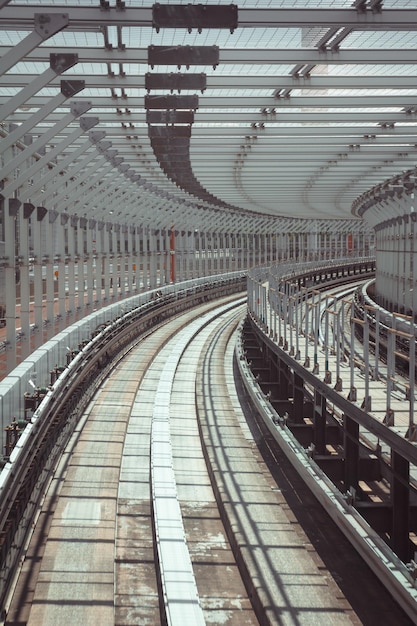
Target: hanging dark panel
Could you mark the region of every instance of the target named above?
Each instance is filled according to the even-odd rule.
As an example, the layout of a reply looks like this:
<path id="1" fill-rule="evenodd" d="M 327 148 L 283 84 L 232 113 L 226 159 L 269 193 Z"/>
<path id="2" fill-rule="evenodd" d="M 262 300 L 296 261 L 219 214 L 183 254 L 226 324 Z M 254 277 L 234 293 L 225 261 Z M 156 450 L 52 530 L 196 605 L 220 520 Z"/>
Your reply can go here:
<path id="1" fill-rule="evenodd" d="M 219 63 L 219 50 L 218 46 L 156 46 L 150 45 L 148 48 L 148 63 L 152 68 L 156 65 L 175 65 L 180 69 L 182 65 L 188 68 L 192 65 L 211 65 L 214 69 Z"/>
<path id="2" fill-rule="evenodd" d="M 194 121 L 194 111 L 162 110 L 147 110 L 146 120 L 147 124 L 192 124 Z"/>
<path id="3" fill-rule="evenodd" d="M 172 92 L 176 91 L 179 93 L 183 90 L 201 91 L 202 94 L 206 88 L 207 79 L 206 74 L 202 73 L 191 74 L 175 73 L 148 73 L 145 74 L 145 87 L 148 92 L 151 90 L 163 90 Z"/>
<path id="4" fill-rule="evenodd" d="M 193 29 L 197 29 L 199 33 L 204 29 L 228 29 L 232 34 L 238 25 L 238 6 L 233 4 L 221 6 L 213 5 L 212 6 L 199 4 L 169 5 L 162 5 L 159 3 L 155 3 L 152 8 L 152 24 L 158 33 L 161 28 L 186 28 L 190 33 Z"/>
<path id="5" fill-rule="evenodd" d="M 158 137 L 166 139 L 175 138 L 173 137 L 190 138 L 191 136 L 191 126 L 154 126 L 150 125 L 148 128 L 148 134 L 150 138 L 154 138 Z"/>
<path id="6" fill-rule="evenodd" d="M 144 103 L 147 110 L 152 109 L 164 109 L 166 110 L 171 109 L 175 110 L 179 109 L 194 110 L 198 108 L 198 96 L 194 94 L 192 95 L 181 96 L 175 95 L 145 95 Z"/>

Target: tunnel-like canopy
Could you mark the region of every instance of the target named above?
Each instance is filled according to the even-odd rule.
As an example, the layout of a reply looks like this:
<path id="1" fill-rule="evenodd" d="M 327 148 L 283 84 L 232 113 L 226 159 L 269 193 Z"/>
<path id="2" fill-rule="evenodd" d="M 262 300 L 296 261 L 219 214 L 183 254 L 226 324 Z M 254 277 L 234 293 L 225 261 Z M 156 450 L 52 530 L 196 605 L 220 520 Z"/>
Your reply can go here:
<path id="1" fill-rule="evenodd" d="M 274 218 L 357 219 L 355 200 L 372 187 L 405 172 L 414 171 L 417 148 L 417 88 L 415 72 L 417 53 L 417 6 L 415 0 L 244 0 L 234 4 L 221 3 L 153 2 L 145 0 L 71 0 L 48 1 L 0 0 L 0 143 L 3 195 L 10 198 L 19 190 L 19 200 L 89 218 L 125 224 L 206 229 L 268 231 Z M 308 221 L 299 228 L 308 231 Z"/>

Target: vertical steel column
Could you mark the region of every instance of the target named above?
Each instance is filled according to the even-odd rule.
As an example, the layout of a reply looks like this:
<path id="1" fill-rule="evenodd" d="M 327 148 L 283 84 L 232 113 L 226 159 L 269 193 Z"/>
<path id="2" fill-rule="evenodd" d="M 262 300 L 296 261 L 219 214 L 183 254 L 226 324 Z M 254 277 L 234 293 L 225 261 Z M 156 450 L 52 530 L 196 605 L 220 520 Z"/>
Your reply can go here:
<path id="1" fill-rule="evenodd" d="M 182 270 L 183 280 L 188 280 L 190 276 L 188 272 L 188 231 L 183 229 L 181 232 L 181 258 Z"/>
<path id="2" fill-rule="evenodd" d="M 194 237 L 194 277 L 198 278 L 202 276 L 201 267 L 201 234 L 199 230 L 195 229 L 193 237 Z"/>
<path id="3" fill-rule="evenodd" d="M 251 232 L 249 236 L 249 249 L 250 257 L 249 255 L 250 261 L 250 267 L 255 267 L 260 264 L 259 263 L 258 258 L 259 260 L 259 252 L 256 243 L 256 238 L 255 233 Z"/>
<path id="4" fill-rule="evenodd" d="M 365 311 L 364 336 L 364 353 L 365 365 L 366 369 L 370 371 L 372 380 L 378 380 L 378 369 L 377 352 L 376 348 L 378 343 L 378 349 L 379 347 L 379 337 L 378 333 L 379 329 L 377 322 L 377 313 L 379 315 L 379 310 L 374 307 L 370 305 L 365 304 L 363 307 Z M 375 345 L 374 366 L 372 370 L 370 358 L 371 359 L 369 347 L 370 336 L 369 333 L 369 311 L 371 311 L 371 314 L 375 320 L 375 325 L 376 338 Z"/>
<path id="5" fill-rule="evenodd" d="M 392 298 L 391 290 L 392 286 L 392 278 L 390 268 L 392 265 L 392 249 L 391 251 L 393 237 L 392 232 L 392 224 L 389 223 L 384 234 L 383 247 L 379 256 L 378 261 L 382 270 L 382 276 L 380 276 L 380 280 L 378 288 L 379 289 L 378 293 L 382 293 L 383 299 L 383 304 L 384 308 L 389 308 Z"/>
<path id="6" fill-rule="evenodd" d="M 214 259 L 213 262 L 213 274 L 218 274 L 220 270 L 219 271 L 220 265 L 220 259 L 219 238 L 219 233 L 216 231 L 214 231 L 212 237 L 213 235 L 213 245 L 212 247 Z"/>
<path id="7" fill-rule="evenodd" d="M 85 229 L 85 251 L 86 285 L 87 301 L 85 305 L 90 313 L 94 307 L 94 284 L 96 268 L 95 267 L 95 255 L 93 241 L 93 234 L 96 224 L 95 220 L 90 219 L 86 220 Z"/>
<path id="8" fill-rule="evenodd" d="M 232 232 L 233 248 L 234 259 L 233 270 L 240 270 L 241 266 L 241 236 L 239 232 Z"/>
<path id="9" fill-rule="evenodd" d="M 328 295 L 325 298 L 325 325 L 324 342 L 325 364 L 325 382 L 330 383 L 331 381 L 331 373 L 329 369 L 329 316 Z"/>
<path id="10" fill-rule="evenodd" d="M 170 272 L 171 270 L 170 265 L 171 261 L 169 241 L 170 239 L 170 231 L 167 227 L 162 233 L 161 244 L 162 248 L 161 252 L 163 260 L 163 275 L 164 273 L 163 282 L 164 285 L 169 285 L 170 281 Z"/>
<path id="11" fill-rule="evenodd" d="M 103 293 L 104 281 L 103 277 L 104 263 L 104 222 L 100 221 L 96 225 L 94 246 L 95 256 L 95 274 L 96 280 L 94 298 L 94 308 L 101 308 L 104 297 Z"/>
<path id="12" fill-rule="evenodd" d="M 285 291 L 285 290 L 282 292 L 281 292 L 283 308 L 283 329 L 284 333 L 283 340 L 283 348 L 286 352 L 288 349 L 287 329 L 288 317 L 288 304 L 287 295 Z M 284 288 L 285 289 L 285 285 Z"/>
<path id="13" fill-rule="evenodd" d="M 414 318 L 416 318 L 417 312 L 417 283 L 416 285 L 417 277 L 417 261 L 416 256 L 417 250 L 416 239 L 417 231 L 416 233 L 415 223 L 417 218 L 417 214 L 415 211 L 414 206 L 410 206 L 410 212 L 411 223 L 410 230 L 410 273 L 409 278 L 410 282 L 411 302 L 411 312 Z M 412 201 L 414 204 L 414 192 L 412 195 Z"/>
<path id="14" fill-rule="evenodd" d="M 187 279 L 186 270 L 186 232 L 182 229 L 178 234 L 176 241 L 177 241 L 177 265 L 179 274 L 178 277 L 179 281 L 183 281 Z"/>
<path id="15" fill-rule="evenodd" d="M 379 357 L 380 335 L 380 311 L 378 307 L 375 310 L 375 362 L 374 379 L 379 381 Z"/>
<path id="16" fill-rule="evenodd" d="M 411 262 L 412 250 L 411 227 L 411 220 L 408 215 L 404 215 L 403 219 L 404 225 L 404 241 L 403 264 L 403 300 L 404 308 L 403 312 L 406 314 L 410 314 L 412 307 L 411 302 L 410 279 L 412 273 Z"/>
<path id="17" fill-rule="evenodd" d="M 108 305 L 111 299 L 110 286 L 110 282 L 111 278 L 110 273 L 110 261 L 112 253 L 111 242 L 112 244 L 112 234 L 111 230 L 112 226 L 110 223 L 106 223 L 103 232 L 103 266 L 102 270 L 103 276 L 104 298 L 104 302 Z"/>
<path id="18" fill-rule="evenodd" d="M 356 490 L 358 489 L 359 477 L 359 424 L 347 415 L 343 414 L 344 452 L 345 457 L 344 464 L 344 478 L 345 490 L 347 491 L 352 487 Z"/>
<path id="19" fill-rule="evenodd" d="M 253 310 L 255 314 L 257 320 L 259 321 L 260 306 L 260 295 L 259 291 L 260 291 L 258 282 L 254 280 L 253 283 L 253 293 L 254 291 L 253 298 L 254 298 L 253 303 L 254 305 Z"/>
<path id="20" fill-rule="evenodd" d="M 142 229 L 142 276 L 143 290 L 147 292 L 149 285 L 149 270 L 148 265 L 149 261 L 148 242 L 148 232 L 149 228 L 144 226 Z"/>
<path id="21" fill-rule="evenodd" d="M 69 220 L 68 235 L 68 241 L 67 272 L 66 278 L 68 293 L 68 304 L 66 325 L 71 324 L 74 318 L 75 308 L 75 250 L 76 230 L 78 222 L 78 216 L 71 215 Z"/>
<path id="22" fill-rule="evenodd" d="M 319 351 L 320 326 L 320 314 L 321 294 L 318 290 L 313 290 L 313 299 L 314 301 L 314 294 L 317 294 L 317 302 L 313 302 L 314 312 L 314 357 L 313 374 L 319 374 L 318 349 Z"/>
<path id="23" fill-rule="evenodd" d="M 391 547 L 401 560 L 408 562 L 410 558 L 415 556 L 411 552 L 411 546 L 409 536 L 409 518 L 410 514 L 409 507 L 410 503 L 409 482 L 410 478 L 409 467 L 409 462 L 398 453 L 391 450 L 392 480 L 391 485 L 392 519 Z"/>
<path id="24" fill-rule="evenodd" d="M 351 331 L 350 334 L 350 390 L 348 398 L 352 401 L 356 401 L 357 397 L 356 389 L 354 382 L 355 382 L 354 378 L 355 358 L 354 356 L 355 354 L 354 350 L 355 346 L 355 325 L 354 308 L 354 304 L 353 299 L 351 303 L 350 324 Z"/>
<path id="25" fill-rule="evenodd" d="M 169 266 L 169 282 L 173 284 L 176 280 L 176 243 L 175 228 L 172 226 L 170 230 L 168 231 L 169 235 L 169 256 L 168 260 Z"/>
<path id="26" fill-rule="evenodd" d="M 283 320 L 282 322 L 283 310 L 283 303 L 282 292 L 278 291 L 276 293 L 277 310 L 278 320 L 278 345 L 281 346 L 283 345 L 283 339 L 282 328 Z"/>
<path id="27" fill-rule="evenodd" d="M 59 250 L 58 263 L 58 273 L 57 277 L 58 283 L 58 324 L 59 330 L 65 329 L 66 317 L 66 286 L 65 288 L 66 276 L 65 274 L 66 266 L 65 260 L 67 251 L 66 244 L 66 233 L 68 218 L 68 214 L 61 214 L 59 222 L 57 226 L 57 249 Z"/>
<path id="28" fill-rule="evenodd" d="M 281 296 L 278 290 L 278 285 L 274 289 L 275 314 L 275 340 L 278 346 L 282 345 L 281 324 L 281 310 L 282 312 Z M 277 327 L 277 320 L 278 322 L 278 330 Z"/>
<path id="29" fill-rule="evenodd" d="M 217 237 L 218 237 L 218 273 L 222 274 L 225 270 L 224 271 L 225 263 L 225 257 L 224 238 L 223 231 L 219 230 Z"/>
<path id="30" fill-rule="evenodd" d="M 191 230 L 187 230 L 186 235 L 186 255 L 187 271 L 187 275 L 188 279 L 192 279 L 194 274 L 193 270 L 194 248 L 194 234 Z"/>
<path id="31" fill-rule="evenodd" d="M 310 304 L 309 299 L 310 297 L 308 288 L 303 288 L 304 294 L 305 305 L 304 314 L 304 328 L 305 348 L 304 367 L 308 368 L 310 367 L 309 346 L 310 341 L 309 318 Z"/>
<path id="32" fill-rule="evenodd" d="M 86 218 L 80 218 L 76 234 L 77 239 L 76 246 L 78 292 L 77 293 L 77 305 L 76 309 L 80 317 L 85 314 L 86 290 L 86 285 L 85 276 L 86 278 L 85 259 L 86 254 L 84 251 L 84 239 L 86 223 Z"/>
<path id="33" fill-rule="evenodd" d="M 16 285 L 16 228 L 18 212 L 22 202 L 16 198 L 5 198 L 4 203 L 4 225 L 5 247 L 5 285 L 6 325 L 6 368 L 8 374 L 16 365 L 16 306 L 17 302 Z"/>
<path id="34" fill-rule="evenodd" d="M 409 399 L 409 428 L 411 429 L 414 425 L 414 411 L 415 377 L 415 371 L 416 361 L 415 357 L 416 343 L 416 338 L 414 332 L 413 324 L 413 320 L 411 318 L 410 323 L 410 329 L 411 331 L 409 337 L 409 389 L 408 393 Z"/>
<path id="35" fill-rule="evenodd" d="M 207 267 L 206 263 L 207 261 L 206 240 L 206 232 L 198 232 L 199 241 L 199 245 L 198 268 L 198 273 L 199 277 L 207 275 Z"/>
<path id="36" fill-rule="evenodd" d="M 156 251 L 155 230 L 150 229 L 149 234 L 149 249 L 150 255 L 149 260 L 150 258 L 150 289 L 156 289 L 158 282 L 157 283 L 156 267 Z"/>
<path id="37" fill-rule="evenodd" d="M 160 229 L 158 235 L 158 265 L 159 285 L 161 286 L 165 285 L 166 271 L 166 266 L 165 243 L 165 231 L 162 229 Z"/>
<path id="38" fill-rule="evenodd" d="M 16 264 L 16 287 L 20 286 L 20 324 L 22 335 L 20 345 L 20 355 L 22 361 L 29 355 L 31 350 L 30 341 L 31 328 L 30 317 L 30 295 L 29 254 L 29 227 L 30 217 L 33 212 L 35 207 L 30 203 L 24 203 L 23 208 L 19 212 L 19 229 L 18 256 Z"/>
<path id="39" fill-rule="evenodd" d="M 316 453 L 322 455 L 326 453 L 326 418 L 327 402 L 325 397 L 315 388 L 314 395 L 314 414 L 313 437 L 313 442 Z"/>
<path id="40" fill-rule="evenodd" d="M 275 303 L 274 304 L 275 291 L 270 285 L 268 291 L 269 306 L 269 310 L 270 314 L 269 318 L 270 338 L 271 336 L 275 342 L 276 339 L 276 316 L 274 307 Z"/>
<path id="41" fill-rule="evenodd" d="M 212 244 L 212 233 L 205 231 L 204 238 L 204 252 L 205 268 L 204 275 L 207 276 L 212 274 L 212 252 L 211 248 Z"/>
<path id="42" fill-rule="evenodd" d="M 188 239 L 186 230 L 182 230 L 181 234 L 182 248 L 182 256 L 183 280 L 188 280 L 189 276 L 188 275 L 188 243 L 187 239 Z"/>
<path id="43" fill-rule="evenodd" d="M 130 229 L 132 234 L 133 258 L 132 269 L 132 273 L 133 289 L 135 294 L 139 293 L 141 289 L 140 286 L 141 276 L 140 269 L 141 265 L 140 244 L 140 228 L 131 225 Z"/>
<path id="44" fill-rule="evenodd" d="M 287 322 L 289 334 L 289 353 L 292 357 L 295 353 L 293 340 L 294 324 L 294 304 L 293 287 L 292 282 L 288 281 L 284 284 L 286 285 L 287 299 L 287 309 L 288 313 Z"/>
<path id="45" fill-rule="evenodd" d="M 128 288 L 126 284 L 127 282 L 127 278 L 129 275 L 129 267 L 127 270 L 126 267 L 129 262 L 129 253 L 128 253 L 126 237 L 127 229 L 126 225 L 121 225 L 118 233 L 120 242 L 120 298 L 124 299 L 127 296 L 126 292 Z"/>
<path id="46" fill-rule="evenodd" d="M 336 347 L 339 342 L 339 312 L 337 307 L 338 303 L 338 299 L 335 297 L 333 301 L 333 310 L 330 309 L 330 312 L 333 316 L 333 331 L 332 350 L 332 354 L 336 354 Z M 339 371 L 338 373 L 337 375 L 339 375 Z"/>
<path id="47" fill-rule="evenodd" d="M 126 296 L 131 296 L 133 287 L 133 242 L 132 233 L 130 227 L 126 225 L 122 227 L 123 237 L 124 241 L 125 259 L 125 277 L 124 288 Z"/>
<path id="48" fill-rule="evenodd" d="M 118 276 L 117 267 L 118 260 L 117 257 L 117 239 L 115 229 L 115 225 L 109 222 L 106 226 L 107 226 L 108 239 L 109 245 L 109 251 L 108 258 L 109 262 L 108 266 L 109 276 L 109 301 L 114 302 L 117 296 L 117 274 Z"/>
<path id="49" fill-rule="evenodd" d="M 293 378 L 294 382 L 293 395 L 293 405 L 294 409 L 292 417 L 294 422 L 299 423 L 303 423 L 304 411 L 304 382 L 303 378 L 294 372 Z"/>
<path id="50" fill-rule="evenodd" d="M 231 271 L 231 267 L 233 254 L 233 250 L 231 248 L 231 242 L 230 233 L 227 231 L 223 231 L 223 236 L 224 258 L 224 272 L 228 272 Z"/>
<path id="51" fill-rule="evenodd" d="M 391 227 L 390 250 L 390 259 L 389 257 L 390 265 L 388 271 L 390 277 L 389 286 L 390 288 L 388 296 L 389 307 L 392 307 L 395 302 L 396 302 L 397 288 L 395 277 L 396 275 L 396 268 L 398 259 L 395 251 L 396 227 L 396 219 Z"/>
<path id="52" fill-rule="evenodd" d="M 250 295 L 251 309 L 255 317 L 257 318 L 258 313 L 257 306 L 258 290 L 258 286 L 256 282 L 252 279 L 251 278 L 248 282 L 248 286 L 250 287 Z M 248 297 L 249 299 L 249 294 Z"/>
<path id="53" fill-rule="evenodd" d="M 287 365 L 281 360 L 279 360 L 278 365 L 278 383 L 277 388 L 278 386 L 277 394 L 279 400 L 288 400 L 289 396 L 289 370 Z"/>
<path id="54" fill-rule="evenodd" d="M 34 208 L 33 204 L 29 203 L 23 203 L 20 208 L 16 221 L 17 228 L 16 237 L 15 261 L 16 265 L 16 296 L 20 291 L 20 319 L 18 325 L 21 329 L 21 337 L 20 344 L 17 350 L 21 354 L 18 360 L 22 361 L 31 353 L 30 292 L 29 261 L 29 221 Z M 25 145 L 28 146 L 32 143 L 32 135 L 24 135 L 23 140 Z M 18 194 L 29 187 L 28 181 L 26 179 L 23 184 L 16 190 Z M 28 158 L 22 165 L 22 172 L 31 166 L 32 159 Z M 16 184 L 21 179 L 19 170 L 15 170 L 14 174 L 17 179 Z"/>
<path id="55" fill-rule="evenodd" d="M 395 357 L 396 335 L 396 320 L 395 316 L 392 316 L 392 328 L 388 328 L 387 353 L 387 370 L 386 393 L 386 405 L 387 413 L 391 408 L 391 396 L 393 388 L 393 383 L 395 376 Z"/>
<path id="56" fill-rule="evenodd" d="M 369 320 L 366 308 L 364 310 L 363 337 L 363 352 L 365 385 L 365 404 L 363 408 L 367 411 L 371 411 L 371 399 L 369 390 L 370 372 L 370 364 L 369 341 Z"/>
<path id="57" fill-rule="evenodd" d="M 274 317 L 274 340 L 277 344 L 278 339 L 277 330 L 277 319 L 279 319 L 279 314 L 278 295 L 276 290 L 274 287 L 273 292 L 273 297 Z"/>
<path id="58" fill-rule="evenodd" d="M 248 275 L 246 279 L 247 299 L 247 307 L 250 314 L 253 310 L 253 280 Z"/>
<path id="59" fill-rule="evenodd" d="M 34 321 L 35 325 L 39 331 L 34 334 L 34 339 L 33 348 L 38 348 L 43 342 L 42 330 L 43 324 L 43 300 L 44 296 L 43 281 L 43 271 L 42 244 L 41 246 L 42 237 L 41 233 L 42 229 L 42 221 L 47 213 L 46 209 L 42 207 L 37 207 L 35 217 L 33 224 L 34 237 L 33 237 L 36 260 L 34 266 Z"/>
<path id="60" fill-rule="evenodd" d="M 151 285 L 151 289 L 155 289 L 159 287 L 160 281 L 160 260 L 158 252 L 159 234 L 159 228 L 150 228 L 150 269 Z"/>
<path id="61" fill-rule="evenodd" d="M 394 271 L 393 282 L 395 286 L 394 297 L 392 301 L 393 305 L 395 305 L 395 310 L 399 311 L 401 306 L 402 297 L 401 296 L 401 285 L 400 274 L 401 258 L 400 260 L 402 242 L 401 241 L 401 218 L 398 217 L 396 220 L 395 229 L 395 238 L 393 239 L 394 249 Z"/>
<path id="62" fill-rule="evenodd" d="M 257 299 L 258 317 L 259 323 L 262 325 L 264 321 L 263 318 L 263 304 L 262 291 L 262 287 L 261 283 L 257 281 L 256 283 L 257 287 Z"/>
<path id="63" fill-rule="evenodd" d="M 46 264 L 46 318 L 44 322 L 45 326 L 45 331 L 43 334 L 43 340 L 45 341 L 51 338 L 55 333 L 54 323 L 55 313 L 55 287 L 57 287 L 58 269 L 55 269 L 55 264 L 59 256 L 55 254 L 54 242 L 56 238 L 55 232 L 58 214 L 56 210 L 48 210 L 48 218 L 45 223 L 45 239 L 47 243 L 47 248 L 46 250 L 48 257 Z"/>
<path id="64" fill-rule="evenodd" d="M 213 240 L 212 236 L 212 232 L 207 232 L 206 230 L 205 237 L 205 247 L 206 269 L 206 275 L 211 275 L 213 272 L 212 245 Z"/>
<path id="65" fill-rule="evenodd" d="M 301 330 L 299 326 L 299 318 L 301 317 L 302 309 L 302 299 L 300 302 L 300 290 L 296 285 L 295 290 L 295 339 L 296 343 L 295 348 L 295 359 L 299 361 L 301 357 L 300 354 L 299 339 L 299 335 Z"/>
<path id="66" fill-rule="evenodd" d="M 342 391 L 342 381 L 340 369 L 340 362 L 345 360 L 342 346 L 343 344 L 343 337 L 341 329 L 340 314 L 341 309 L 335 311 L 334 316 L 334 324 L 335 344 L 336 366 L 336 391 Z M 336 298 L 335 300 L 335 309 L 336 307 Z"/>

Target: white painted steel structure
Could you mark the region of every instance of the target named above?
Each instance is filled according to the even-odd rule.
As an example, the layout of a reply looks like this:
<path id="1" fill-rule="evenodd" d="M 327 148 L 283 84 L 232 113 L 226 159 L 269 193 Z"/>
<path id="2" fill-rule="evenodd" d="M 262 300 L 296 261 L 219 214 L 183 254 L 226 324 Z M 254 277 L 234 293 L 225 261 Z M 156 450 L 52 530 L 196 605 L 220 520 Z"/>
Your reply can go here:
<path id="1" fill-rule="evenodd" d="M 355 202 L 372 187 L 415 167 L 417 137 L 415 72 L 417 8 L 412 0 L 244 0 L 238 3 L 238 25 L 232 34 L 228 29 L 153 28 L 152 0 L 68 0 L 52 1 L 0 0 L 0 155 L 2 196 L 0 305 L 6 306 L 8 371 L 58 331 L 96 309 L 161 284 L 293 258 L 307 260 L 368 253 L 374 234 Z M 161 155 L 150 138 L 149 114 L 160 114 L 147 108 L 147 75 L 206 74 L 206 86 L 194 111 L 172 107 L 162 111 L 157 133 L 167 132 L 176 116 L 185 113 L 194 121 L 177 124 L 188 134 L 185 153 L 173 153 L 174 175 L 162 167 Z M 218 46 L 219 65 L 150 65 L 149 46 Z M 192 90 L 171 94 L 166 86 L 151 90 L 151 97 L 194 95 Z M 400 271 L 405 292 L 412 261 Z M 398 203 L 394 197 L 384 210 L 384 216 L 396 212 Z M 381 272 L 391 272 L 390 296 L 398 273 L 383 267 Z M 169 1 L 165 5 L 189 4 Z"/>
<path id="2" fill-rule="evenodd" d="M 285 418 L 277 413 L 253 376 L 244 355 L 244 346 L 240 340 L 236 345 L 237 362 L 246 388 L 259 412 L 262 419 L 284 453 L 291 461 L 317 498 L 332 518 L 383 583 L 398 600 L 406 613 L 414 620 L 416 613 L 417 593 L 413 576 L 409 569 L 384 542 L 359 513 L 345 495 L 340 492 L 312 458 L 310 452 L 302 447 L 286 424 Z"/>

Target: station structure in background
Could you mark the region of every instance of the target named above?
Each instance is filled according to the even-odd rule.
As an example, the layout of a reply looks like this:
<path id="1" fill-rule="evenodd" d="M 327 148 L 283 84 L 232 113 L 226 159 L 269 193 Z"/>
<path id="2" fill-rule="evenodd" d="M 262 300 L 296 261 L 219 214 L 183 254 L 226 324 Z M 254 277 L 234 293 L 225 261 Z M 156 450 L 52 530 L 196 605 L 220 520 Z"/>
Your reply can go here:
<path id="1" fill-rule="evenodd" d="M 382 305 L 409 315 L 416 315 L 416 214 L 414 204 L 417 144 L 417 86 L 415 82 L 417 9 L 411 0 L 327 0 L 281 1 L 243 0 L 236 4 L 172 2 L 158 3 L 136 0 L 34 2 L 0 0 L 0 183 L 1 189 L 0 302 L 7 373 L 57 332 L 95 310 L 141 291 L 181 280 L 290 259 L 304 261 L 376 254 L 376 291 Z"/>

